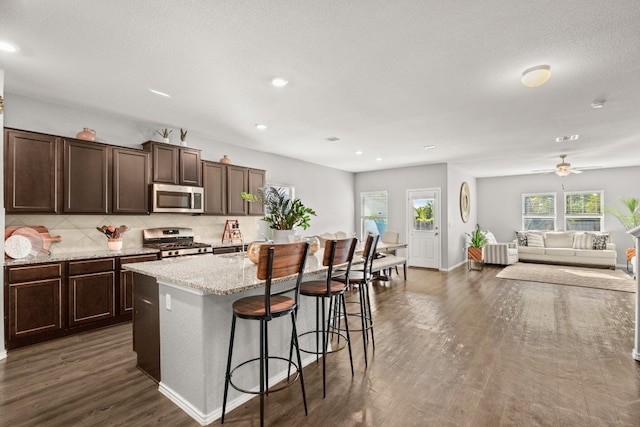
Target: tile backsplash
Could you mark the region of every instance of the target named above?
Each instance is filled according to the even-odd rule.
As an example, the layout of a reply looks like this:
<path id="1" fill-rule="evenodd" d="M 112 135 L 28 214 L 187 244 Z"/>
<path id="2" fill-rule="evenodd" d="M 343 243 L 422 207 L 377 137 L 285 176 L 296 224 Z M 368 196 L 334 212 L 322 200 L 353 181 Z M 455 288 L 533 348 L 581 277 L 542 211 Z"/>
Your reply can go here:
<path id="1" fill-rule="evenodd" d="M 244 241 L 249 242 L 261 238 L 258 230 L 262 225 L 261 217 L 248 216 L 241 217 L 208 216 L 181 214 L 153 214 L 136 216 L 114 215 L 5 215 L 5 227 L 16 226 L 43 226 L 47 227 L 51 236 L 61 236 L 61 242 L 52 242 L 50 251 L 55 254 L 83 251 L 107 250 L 107 238 L 95 228 L 104 225 L 112 225 L 116 227 L 126 225 L 129 229 L 123 236 L 123 248 L 137 248 L 142 246 L 142 229 L 161 227 L 188 227 L 193 229 L 196 237 L 196 241 L 216 244 L 220 244 L 223 231 L 227 219 L 238 220 Z"/>

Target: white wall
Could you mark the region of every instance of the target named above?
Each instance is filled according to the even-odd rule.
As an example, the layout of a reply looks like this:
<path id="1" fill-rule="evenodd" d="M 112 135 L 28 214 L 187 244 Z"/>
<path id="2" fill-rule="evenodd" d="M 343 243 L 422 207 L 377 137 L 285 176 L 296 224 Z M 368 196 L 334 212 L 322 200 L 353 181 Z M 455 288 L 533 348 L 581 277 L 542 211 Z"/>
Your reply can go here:
<path id="1" fill-rule="evenodd" d="M 0 274 L 0 319 L 4 319 L 4 274 Z M 4 219 L 4 191 L 0 191 L 0 229 L 4 230 L 5 226 Z M 6 350 L 4 344 L 4 330 L 3 326 L 0 330 L 0 359 L 4 359 L 6 356 Z M 0 183 L 3 183 L 3 178 L 4 174 L 3 169 L 4 162 L 3 157 L 4 150 L 0 150 Z M 0 68 L 0 95 L 4 96 L 4 71 Z M 0 147 L 4 147 L 4 132 L 0 132 Z M 4 115 L 0 113 L 0 128 L 4 127 Z M 2 254 L 4 254 L 4 239 L 0 239 L 0 247 L 2 250 Z M 1 256 L 3 266 L 4 268 L 4 256 Z"/>
<path id="2" fill-rule="evenodd" d="M 448 231 L 448 251 L 449 269 L 466 262 L 466 246 L 465 233 L 469 233 L 473 231 L 477 223 L 478 213 L 477 206 L 478 202 L 476 178 L 466 173 L 461 169 L 453 165 L 449 165 L 447 171 L 448 193 L 447 191 L 448 221 L 447 225 Z M 460 209 L 460 192 L 463 182 L 469 183 L 470 197 L 470 210 L 468 222 L 464 223 L 461 216 Z"/>
<path id="3" fill-rule="evenodd" d="M 477 179 L 478 196 L 478 220 L 482 228 L 491 230 L 500 242 L 511 242 L 514 238 L 514 231 L 522 228 L 521 198 L 523 193 L 555 192 L 557 196 L 557 208 L 558 212 L 557 229 L 564 230 L 564 210 L 563 192 L 604 190 L 604 204 L 621 207 L 619 197 L 633 197 L 640 198 L 640 167 L 627 167 L 584 171 L 584 173 L 561 178 L 554 174 L 542 175 L 528 175 L 490 178 L 481 178 Z M 604 220 L 604 230 L 611 232 L 612 240 L 616 245 L 618 267 L 626 266 L 626 248 L 632 245 L 631 239 L 624 229 L 613 216 L 606 214 Z"/>
<path id="4" fill-rule="evenodd" d="M 267 182 L 293 185 L 296 189 L 296 196 L 302 199 L 306 206 L 316 210 L 318 216 L 311 219 L 311 226 L 308 230 L 299 232 L 305 235 L 319 234 L 326 231 L 343 230 L 349 233 L 353 232 L 354 205 L 353 192 L 354 174 L 284 157 L 228 145 L 196 134 L 188 133 L 187 142 L 190 147 L 201 149 L 203 159 L 217 161 L 226 153 L 234 164 L 267 170 Z M 7 127 L 72 137 L 85 126 L 96 130 L 98 141 L 110 144 L 140 148 L 142 143 L 151 139 L 160 139 L 155 130 L 165 126 L 155 123 L 146 123 L 127 118 L 95 111 L 76 109 L 18 95 L 7 93 L 5 123 Z M 212 217 L 212 226 L 220 230 L 213 230 L 210 234 L 222 234 L 222 229 L 219 223 L 219 218 Z M 179 144 L 179 128 L 171 134 L 172 143 Z M 177 219 L 184 218 L 185 222 L 189 222 L 188 215 Z M 18 220 L 25 222 L 24 215 Z M 247 227 L 251 228 L 252 223 L 248 223 Z"/>

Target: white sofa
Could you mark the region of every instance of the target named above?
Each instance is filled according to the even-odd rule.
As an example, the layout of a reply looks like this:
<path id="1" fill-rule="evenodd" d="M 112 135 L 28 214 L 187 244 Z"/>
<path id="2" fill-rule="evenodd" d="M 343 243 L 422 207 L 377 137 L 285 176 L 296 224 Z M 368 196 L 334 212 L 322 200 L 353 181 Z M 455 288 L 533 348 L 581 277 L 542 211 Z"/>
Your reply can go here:
<path id="1" fill-rule="evenodd" d="M 616 263 L 616 255 L 615 244 L 611 243 L 609 234 L 601 232 L 578 232 L 570 231 L 566 232 L 556 231 L 516 231 L 518 255 L 519 261 L 530 262 L 577 265 L 591 266 L 615 269 Z"/>

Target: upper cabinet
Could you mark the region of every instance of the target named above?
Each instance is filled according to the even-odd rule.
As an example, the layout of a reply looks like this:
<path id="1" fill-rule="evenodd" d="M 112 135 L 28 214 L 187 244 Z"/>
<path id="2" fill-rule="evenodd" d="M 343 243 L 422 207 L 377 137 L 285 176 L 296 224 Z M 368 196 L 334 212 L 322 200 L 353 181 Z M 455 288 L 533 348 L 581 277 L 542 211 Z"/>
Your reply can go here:
<path id="1" fill-rule="evenodd" d="M 112 180 L 113 196 L 112 213 L 135 214 L 149 214 L 149 209 L 150 198 L 149 196 L 150 156 L 148 152 L 135 149 L 131 149 L 120 147 L 113 147 L 113 154 Z"/>
<path id="2" fill-rule="evenodd" d="M 263 187 L 265 182 L 265 171 L 256 169 L 232 165 L 227 165 L 227 185 L 228 189 L 227 200 L 227 214 L 232 215 L 264 215 L 264 209 L 262 204 L 256 202 L 250 203 L 244 200 L 241 196 L 242 192 L 256 193 L 258 188 Z"/>
<path id="3" fill-rule="evenodd" d="M 250 168 L 248 171 L 248 192 L 255 195 L 258 189 L 264 187 L 265 183 L 265 171 Z M 248 203 L 248 211 L 249 215 L 264 215 L 264 205 L 261 203 L 254 202 L 252 203 Z"/>
<path id="4" fill-rule="evenodd" d="M 64 140 L 64 213 L 109 213 L 110 209 L 109 202 L 109 146 L 102 144 L 85 141 L 71 140 Z"/>
<path id="5" fill-rule="evenodd" d="M 227 212 L 227 176 L 226 165 L 220 163 L 208 161 L 202 161 L 202 181 L 204 189 L 204 214 L 217 215 L 225 215 Z"/>
<path id="6" fill-rule="evenodd" d="M 59 213 L 61 205 L 60 201 L 61 189 L 60 176 L 58 172 L 61 166 L 61 151 L 56 136 L 6 129 L 4 133 L 5 145 L 4 149 L 5 173 L 5 205 L 7 213 Z"/>
<path id="7" fill-rule="evenodd" d="M 200 151 L 192 148 L 180 147 L 165 143 L 153 141 L 148 141 L 143 144 L 144 149 L 151 152 L 152 162 L 152 181 L 158 183 L 177 184 L 181 185 L 202 186 Z"/>

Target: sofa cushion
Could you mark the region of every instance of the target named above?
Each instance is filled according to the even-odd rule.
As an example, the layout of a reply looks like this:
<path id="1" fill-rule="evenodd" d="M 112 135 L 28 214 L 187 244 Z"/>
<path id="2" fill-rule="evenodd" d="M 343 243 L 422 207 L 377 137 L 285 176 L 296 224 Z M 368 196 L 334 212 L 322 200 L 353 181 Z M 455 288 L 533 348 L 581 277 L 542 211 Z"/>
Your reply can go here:
<path id="1" fill-rule="evenodd" d="M 576 251 L 572 248 L 545 248 L 545 253 L 546 255 L 555 256 L 574 256 Z"/>
<path id="2" fill-rule="evenodd" d="M 593 235 L 590 233 L 578 233 L 574 235 L 573 249 L 593 249 Z"/>
<path id="3" fill-rule="evenodd" d="M 576 249 L 575 252 L 576 257 L 591 258 L 616 258 L 616 252 L 608 250 L 584 250 Z"/>
<path id="4" fill-rule="evenodd" d="M 544 243 L 546 248 L 573 248 L 574 235 L 570 232 L 546 232 L 545 234 Z"/>
<path id="5" fill-rule="evenodd" d="M 527 233 L 527 246 L 530 247 L 545 248 L 543 236 L 538 234 L 532 233 Z"/>
<path id="6" fill-rule="evenodd" d="M 545 253 L 545 249 L 546 248 L 542 247 L 518 246 L 518 253 L 522 255 L 522 254 L 527 255 L 527 254 L 544 255 Z"/>
<path id="7" fill-rule="evenodd" d="M 596 250 L 605 250 L 607 246 L 609 236 L 607 235 L 609 234 L 593 234 L 593 249 Z"/>
<path id="8" fill-rule="evenodd" d="M 516 231 L 515 233 L 517 241 L 518 246 L 528 246 L 527 235 L 528 234 L 524 231 Z"/>

